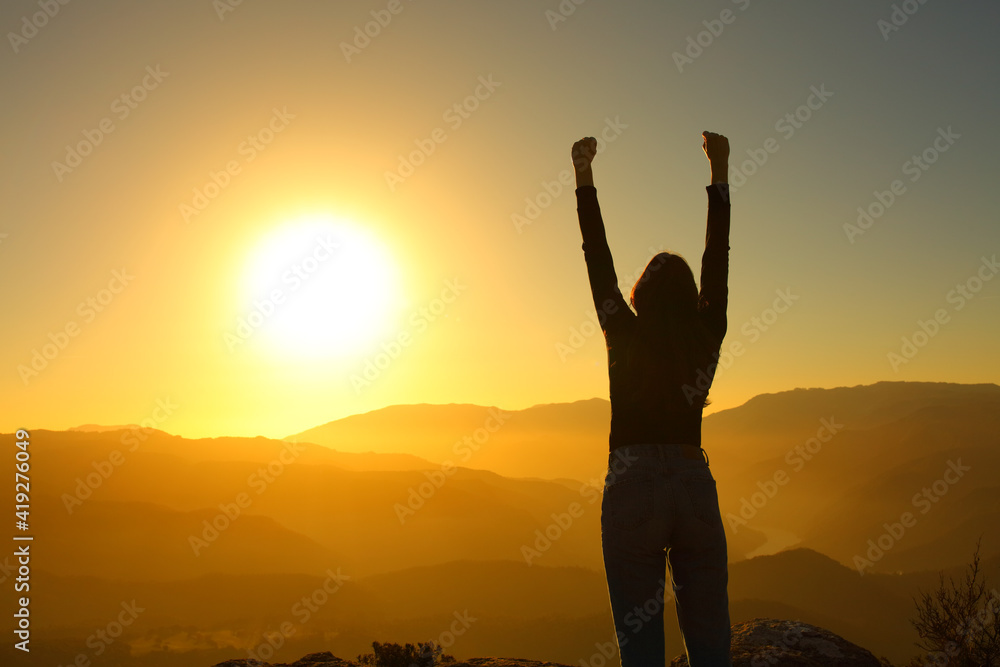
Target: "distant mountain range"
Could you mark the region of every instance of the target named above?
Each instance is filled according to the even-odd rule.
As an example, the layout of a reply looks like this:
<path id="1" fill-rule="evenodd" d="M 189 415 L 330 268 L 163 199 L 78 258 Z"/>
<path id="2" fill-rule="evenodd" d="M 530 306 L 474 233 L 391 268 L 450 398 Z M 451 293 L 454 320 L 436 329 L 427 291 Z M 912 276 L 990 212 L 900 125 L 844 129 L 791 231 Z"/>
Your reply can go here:
<path id="1" fill-rule="evenodd" d="M 791 544 L 812 547 L 849 565 L 886 531 L 882 524 L 896 522 L 908 510 L 920 523 L 874 566 L 884 571 L 950 566 L 965 561 L 970 543 L 981 533 L 988 553 L 1000 552 L 1000 480 L 1000 385 L 910 382 L 880 382 L 872 385 L 826 389 L 800 389 L 756 396 L 742 406 L 713 413 L 703 419 L 703 446 L 709 455 L 732 539 L 739 555 L 760 551 L 762 533 L 779 548 Z M 607 458 L 610 404 L 601 398 L 565 404 L 541 405 L 509 413 L 497 431 L 483 433 L 495 408 L 467 405 L 397 405 L 334 421 L 286 438 L 291 441 L 308 441 L 345 451 L 405 451 L 436 462 L 449 461 L 509 476 L 600 481 Z M 932 487 L 950 469 L 949 460 L 972 468 L 947 490 L 949 502 L 940 504 Z M 932 489 L 914 504 L 914 495 Z"/>
<path id="2" fill-rule="evenodd" d="M 119 424 L 116 426 L 103 426 L 100 424 L 84 424 L 66 429 L 67 431 L 85 433 L 103 433 L 107 431 L 125 431 L 129 429 L 140 428 L 139 424 Z"/>
<path id="3" fill-rule="evenodd" d="M 128 664 L 127 648 L 147 654 L 157 664 L 185 664 L 183 650 L 208 665 L 230 657 L 285 621 L 303 618 L 295 602 L 316 593 L 338 571 L 349 578 L 306 619 L 282 649 L 289 660 L 317 650 L 350 657 L 370 649 L 370 641 L 417 641 L 439 634 L 449 616 L 468 607 L 481 619 L 449 652 L 459 655 L 517 655 L 574 664 L 591 656 L 596 638 L 613 636 L 600 548 L 600 487 L 607 459 L 608 402 L 595 399 L 510 411 L 474 405 L 406 405 L 337 420 L 283 440 L 248 438 L 186 439 L 151 429 L 87 426 L 63 432 L 32 431 L 33 620 L 51 639 L 37 654 L 66 665 L 87 648 L 86 639 L 131 600 L 147 610 L 119 644 L 108 646 L 101 664 Z M 707 416 L 702 427 L 730 540 L 732 621 L 757 617 L 796 618 L 821 626 L 877 653 L 902 660 L 912 654 L 911 595 L 937 584 L 937 570 L 955 571 L 969 560 L 978 538 L 995 586 L 1000 563 L 1000 386 L 884 382 L 869 386 L 798 390 L 758 396 L 742 406 Z M 666 625 L 673 655 L 681 651 L 671 605 Z M 0 579 L 15 570 L 0 556 Z M 574 503 L 582 510 L 566 522 Z M 0 437 L 11 448 L 13 434 Z"/>

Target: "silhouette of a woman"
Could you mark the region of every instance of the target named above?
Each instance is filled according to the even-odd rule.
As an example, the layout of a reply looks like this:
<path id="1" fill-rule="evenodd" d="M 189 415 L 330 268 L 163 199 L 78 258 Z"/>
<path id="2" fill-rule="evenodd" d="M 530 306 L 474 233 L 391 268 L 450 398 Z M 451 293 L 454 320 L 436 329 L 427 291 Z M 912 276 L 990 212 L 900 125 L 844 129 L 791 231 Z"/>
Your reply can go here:
<path id="1" fill-rule="evenodd" d="M 701 421 L 727 326 L 730 208 L 728 186 L 729 142 L 725 136 L 705 131 L 703 147 L 711 166 L 706 244 L 702 260 L 700 292 L 684 258 L 666 251 L 653 257 L 632 289 L 629 308 L 620 292 L 593 180 L 592 162 L 597 152 L 597 140 L 587 136 L 571 148 L 577 182 L 578 214 L 591 290 L 606 342 L 611 402 L 610 451 L 602 504 L 602 545 L 612 613 L 623 667 L 661 667 L 665 661 L 663 609 L 673 595 L 690 667 L 731 667 L 726 540 L 713 476 L 701 442 Z M 668 566 L 671 584 L 664 578 Z"/>

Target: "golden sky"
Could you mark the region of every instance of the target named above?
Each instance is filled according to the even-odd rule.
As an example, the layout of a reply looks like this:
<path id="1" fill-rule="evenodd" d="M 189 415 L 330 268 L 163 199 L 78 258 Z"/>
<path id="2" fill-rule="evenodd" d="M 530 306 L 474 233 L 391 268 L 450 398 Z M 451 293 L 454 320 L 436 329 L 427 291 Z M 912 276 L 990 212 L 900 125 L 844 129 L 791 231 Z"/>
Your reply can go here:
<path id="1" fill-rule="evenodd" d="M 733 192 L 729 328 L 708 411 L 736 406 L 759 393 L 902 380 L 996 382 L 999 227 L 992 200 L 998 96 L 990 32 L 998 17 L 995 3 L 924 4 L 903 23 L 888 3 L 715 3 L 586 2 L 567 15 L 558 2 L 252 2 L 71 3 L 39 18 L 40 4 L 18 0 L 0 8 L 7 43 L 0 64 L 3 106 L 0 247 L 4 315 L 0 370 L 0 431 L 153 421 L 163 430 L 187 436 L 286 435 L 344 416 L 399 403 L 475 403 L 513 409 L 607 395 L 606 353 L 594 319 L 569 172 L 569 146 L 583 135 L 603 138 L 594 174 L 623 293 L 653 254 L 667 249 L 683 253 L 697 273 L 704 241 L 708 169 L 699 134 L 706 129 L 730 136 Z"/>

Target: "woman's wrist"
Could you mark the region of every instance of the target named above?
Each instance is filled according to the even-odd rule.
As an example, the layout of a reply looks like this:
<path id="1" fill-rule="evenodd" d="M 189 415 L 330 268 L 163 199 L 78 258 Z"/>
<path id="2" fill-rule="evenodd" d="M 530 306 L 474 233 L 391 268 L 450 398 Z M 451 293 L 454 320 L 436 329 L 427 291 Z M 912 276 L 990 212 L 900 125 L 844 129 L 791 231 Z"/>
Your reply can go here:
<path id="1" fill-rule="evenodd" d="M 724 165 L 718 165 L 712 164 L 711 171 L 711 184 L 722 183 L 728 183 L 728 164 Z"/>
<path id="2" fill-rule="evenodd" d="M 576 169 L 576 181 L 577 187 L 586 186 L 594 186 L 592 167 L 589 167 L 582 171 Z"/>

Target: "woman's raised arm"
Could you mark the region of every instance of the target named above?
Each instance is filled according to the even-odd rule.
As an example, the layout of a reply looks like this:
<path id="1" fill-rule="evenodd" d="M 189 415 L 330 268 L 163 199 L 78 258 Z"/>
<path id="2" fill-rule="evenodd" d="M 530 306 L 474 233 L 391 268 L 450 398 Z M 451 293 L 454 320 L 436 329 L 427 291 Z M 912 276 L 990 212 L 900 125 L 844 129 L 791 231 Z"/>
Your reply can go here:
<path id="1" fill-rule="evenodd" d="M 702 260 L 700 301 L 699 308 L 706 323 L 721 342 L 727 330 L 728 283 L 730 216 L 730 205 L 728 175 L 729 142 L 725 136 L 707 131 L 703 133 L 703 147 L 711 165 L 711 183 L 708 187 L 708 214 L 705 249 Z"/>
<path id="2" fill-rule="evenodd" d="M 593 180 L 592 162 L 596 154 L 597 143 L 595 138 L 587 137 L 574 143 L 571 154 L 577 178 L 577 208 L 585 258 L 592 295 L 602 329 L 605 334 L 623 319 L 633 315 L 620 291 Z"/>

